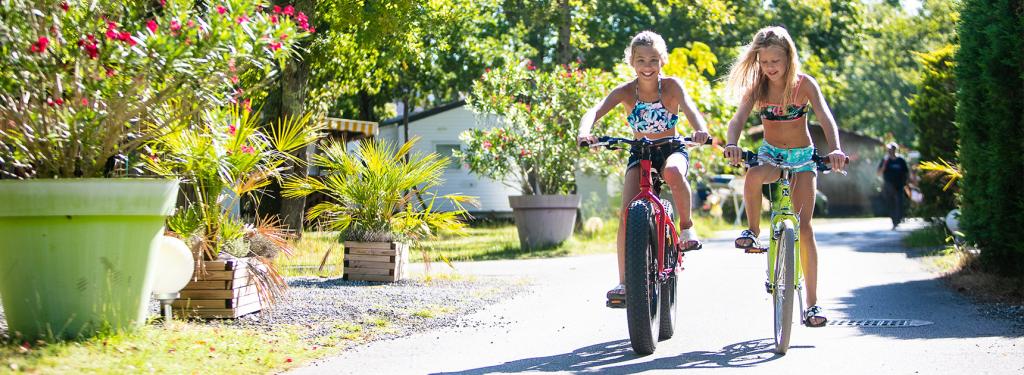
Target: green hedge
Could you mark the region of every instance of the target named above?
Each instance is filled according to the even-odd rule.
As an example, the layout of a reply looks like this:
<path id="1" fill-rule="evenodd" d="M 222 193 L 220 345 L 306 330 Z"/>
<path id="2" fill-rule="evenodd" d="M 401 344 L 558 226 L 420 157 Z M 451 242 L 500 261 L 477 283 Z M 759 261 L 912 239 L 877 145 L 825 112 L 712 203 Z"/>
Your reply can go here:
<path id="1" fill-rule="evenodd" d="M 954 63 L 955 46 L 947 45 L 933 51 L 916 55 L 922 67 L 920 80 L 917 84 L 917 92 L 908 102 L 910 109 L 909 119 L 916 127 L 921 161 L 937 161 L 941 159 L 955 164 L 958 140 L 955 122 L 956 106 L 956 87 L 954 75 Z M 917 214 L 926 218 L 937 217 L 944 217 L 948 212 L 956 207 L 956 185 L 952 185 L 949 189 L 944 191 L 945 179 L 924 175 L 919 186 L 925 198 L 919 208 Z"/>
<path id="2" fill-rule="evenodd" d="M 1024 275 L 1024 248 L 1021 244 L 1021 233 L 1024 226 L 1024 159 L 1024 27 L 1024 0 L 965 0 L 958 29 L 961 45 L 956 55 L 956 72 L 958 91 L 957 121 L 961 137 L 960 160 L 965 177 L 962 186 L 962 226 L 969 239 L 980 246 L 982 263 L 988 270 L 1007 275 Z"/>

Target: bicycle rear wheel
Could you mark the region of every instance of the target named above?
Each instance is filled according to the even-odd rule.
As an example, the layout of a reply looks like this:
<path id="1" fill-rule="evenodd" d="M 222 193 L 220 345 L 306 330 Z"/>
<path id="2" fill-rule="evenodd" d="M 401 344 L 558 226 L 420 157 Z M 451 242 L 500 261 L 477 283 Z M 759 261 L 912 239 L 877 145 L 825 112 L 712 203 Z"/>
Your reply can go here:
<path id="1" fill-rule="evenodd" d="M 659 334 L 659 340 L 668 340 L 674 335 L 674 331 L 676 319 L 677 301 L 677 281 L 678 275 L 674 271 L 665 282 L 661 286 L 661 318 Z M 665 266 L 671 266 L 677 263 L 678 254 L 677 249 L 672 242 L 671 234 L 669 228 L 665 228 Z M 662 199 L 662 203 L 666 208 L 670 221 L 668 225 L 675 225 L 675 218 L 668 200 Z"/>
<path id="2" fill-rule="evenodd" d="M 775 255 L 775 265 L 772 280 L 774 286 L 773 291 L 774 321 L 774 337 L 776 353 L 785 354 L 789 348 L 792 326 L 795 283 L 795 232 L 792 221 L 782 220 L 782 231 L 779 237 L 777 251 Z"/>
<path id="3" fill-rule="evenodd" d="M 637 201 L 630 204 L 626 226 L 625 270 L 626 304 L 628 329 L 632 347 L 637 354 L 644 355 L 653 353 L 657 345 L 660 322 L 660 285 L 657 276 L 656 246 L 652 216 L 653 211 L 650 203 L 646 201 Z"/>

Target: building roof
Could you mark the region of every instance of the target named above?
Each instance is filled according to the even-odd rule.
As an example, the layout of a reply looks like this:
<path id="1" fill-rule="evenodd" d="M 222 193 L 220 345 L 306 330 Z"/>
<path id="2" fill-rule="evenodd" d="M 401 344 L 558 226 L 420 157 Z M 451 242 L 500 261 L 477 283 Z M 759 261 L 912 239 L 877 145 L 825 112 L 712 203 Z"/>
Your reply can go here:
<path id="1" fill-rule="evenodd" d="M 413 122 L 460 107 L 464 106 L 467 102 L 463 99 L 462 99 L 432 108 L 412 113 L 409 116 L 409 123 Z M 404 117 L 400 115 L 399 116 L 393 117 L 380 122 L 380 126 L 400 125 L 403 121 Z"/>

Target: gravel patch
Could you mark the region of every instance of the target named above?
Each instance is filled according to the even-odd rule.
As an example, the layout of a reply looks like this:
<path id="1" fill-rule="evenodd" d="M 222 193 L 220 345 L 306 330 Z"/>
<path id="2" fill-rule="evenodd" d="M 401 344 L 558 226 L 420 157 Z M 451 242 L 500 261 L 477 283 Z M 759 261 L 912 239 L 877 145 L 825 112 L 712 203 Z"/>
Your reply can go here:
<path id="1" fill-rule="evenodd" d="M 393 283 L 379 283 L 303 277 L 289 279 L 288 295 L 271 309 L 260 313 L 248 315 L 226 323 L 249 328 L 270 329 L 280 325 L 299 325 L 305 327 L 307 339 L 323 338 L 353 330 L 357 324 L 361 331 L 372 333 L 364 337 L 371 340 L 391 338 L 442 327 L 473 327 L 489 324 L 503 324 L 499 322 L 474 321 L 466 315 L 529 290 L 527 285 L 523 280 L 494 279 L 446 280 L 423 281 L 419 280 L 405 280 Z"/>
<path id="2" fill-rule="evenodd" d="M 300 326 L 304 333 L 304 338 L 316 341 L 332 341 L 346 338 L 357 338 L 370 341 L 404 336 L 418 332 L 445 327 L 467 327 L 500 326 L 509 322 L 473 320 L 469 315 L 491 305 L 529 291 L 530 284 L 523 279 L 491 278 L 437 279 L 426 281 L 420 279 L 399 281 L 394 283 L 381 283 L 307 277 L 287 278 L 289 288 L 285 296 L 271 308 L 233 320 L 194 320 L 193 324 L 212 324 L 270 331 L 287 326 Z M 8 338 L 6 319 L 0 306 L 0 338 Z M 149 307 L 153 315 L 157 315 L 159 310 L 158 301 L 152 300 Z"/>

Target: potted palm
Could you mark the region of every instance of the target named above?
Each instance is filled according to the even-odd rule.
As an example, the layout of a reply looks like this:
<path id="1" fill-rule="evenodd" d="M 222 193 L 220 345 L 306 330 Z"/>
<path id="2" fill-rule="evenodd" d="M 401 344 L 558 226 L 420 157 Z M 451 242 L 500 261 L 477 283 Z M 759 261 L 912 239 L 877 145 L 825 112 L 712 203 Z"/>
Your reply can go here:
<path id="1" fill-rule="evenodd" d="M 190 316 L 234 318 L 270 306 L 285 291 L 286 285 L 271 261 L 279 254 L 289 255 L 292 249 L 289 240 L 292 236 L 275 217 L 255 215 L 248 223 L 231 208 L 242 198 L 259 199 L 259 193 L 291 163 L 305 167 L 292 153 L 317 139 L 319 130 L 308 114 L 300 118 L 286 117 L 277 123 L 261 126 L 255 113 L 241 105 L 205 109 L 201 115 L 180 126 L 183 130 L 154 139 L 149 145 L 160 157 L 146 158 L 148 168 L 160 175 L 180 178 L 185 192 L 185 203 L 167 222 L 172 234 L 183 239 L 193 250 L 197 268 L 193 281 L 181 293 L 181 298 L 171 305 Z"/>
<path id="2" fill-rule="evenodd" d="M 210 103 L 238 100 L 233 60 L 266 55 L 278 60 L 291 40 L 269 38 L 282 28 L 294 27 L 294 23 L 271 21 L 254 0 L 231 0 L 199 7 L 193 1 L 171 0 L 166 2 L 13 0 L 0 7 L 0 165 L 0 247 L 0 291 L 10 331 L 27 339 L 86 337 L 102 330 L 131 328 L 144 322 L 152 272 L 150 254 L 163 231 L 165 217 L 173 211 L 179 181 L 172 178 L 108 178 L 144 176 L 142 159 L 154 156 L 140 151 L 140 146 L 159 136 L 179 131 L 172 126 L 193 115 Z"/>
<path id="3" fill-rule="evenodd" d="M 327 141 L 311 162 L 322 169 L 322 177 L 291 178 L 285 179 L 283 197 L 304 197 L 319 191 L 329 199 L 310 208 L 307 214 L 308 220 L 321 220 L 327 228 L 339 231 L 339 240 L 345 243 L 345 278 L 355 280 L 380 281 L 396 281 L 405 277 L 409 246 L 444 232 L 462 233 L 465 225 L 462 219 L 466 212 L 463 205 L 475 203 L 474 198 L 458 194 L 438 195 L 433 189 L 442 182 L 441 177 L 450 160 L 435 153 L 426 154 L 412 153 L 417 137 L 399 146 L 386 141 L 364 140 L 350 153 L 343 142 Z M 448 203 L 453 209 L 443 211 L 439 209 L 442 203 Z"/>
<path id="4" fill-rule="evenodd" d="M 580 199 L 576 194 L 575 176 L 578 167 L 582 172 L 607 174 L 609 166 L 618 164 L 611 161 L 621 157 L 613 153 L 589 153 L 577 146 L 575 136 L 578 121 L 592 103 L 596 102 L 612 82 L 611 75 L 597 70 L 584 70 L 574 65 L 563 66 L 550 71 L 538 70 L 528 61 L 508 65 L 488 72 L 475 82 L 467 101 L 471 109 L 478 113 L 480 128 L 467 131 L 460 136 L 467 146 L 461 156 L 473 173 L 500 181 L 510 181 L 523 195 L 508 197 L 513 210 L 522 249 L 532 249 L 558 244 L 571 236 Z"/>

